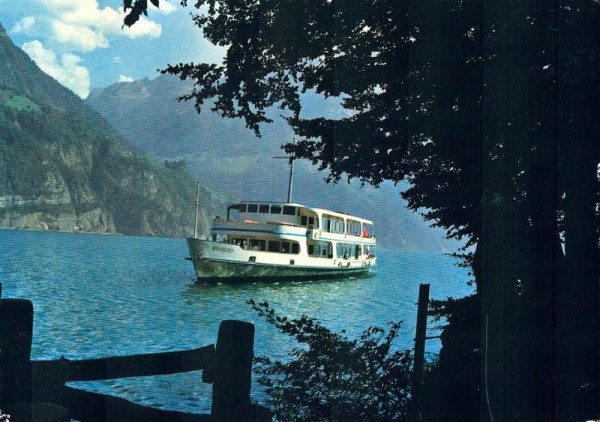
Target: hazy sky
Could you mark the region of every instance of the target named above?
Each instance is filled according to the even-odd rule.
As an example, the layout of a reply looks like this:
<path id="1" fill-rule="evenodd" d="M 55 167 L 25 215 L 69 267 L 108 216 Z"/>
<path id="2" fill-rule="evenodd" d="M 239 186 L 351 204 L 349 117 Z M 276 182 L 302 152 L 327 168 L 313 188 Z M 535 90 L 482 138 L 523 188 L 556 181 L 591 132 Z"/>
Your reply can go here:
<path id="1" fill-rule="evenodd" d="M 212 45 L 202 38 L 201 30 L 193 25 L 189 12 L 196 9 L 180 7 L 179 0 L 160 0 L 160 9 L 150 8 L 148 15 L 131 28 L 123 28 L 122 0 L 0 0 L 0 21 L 15 44 L 22 49 L 37 63 L 40 68 L 84 99 L 92 88 L 109 86 L 115 82 L 157 77 L 157 69 L 166 67 L 168 63 L 175 63 L 195 61 L 219 62 L 225 51 Z"/>

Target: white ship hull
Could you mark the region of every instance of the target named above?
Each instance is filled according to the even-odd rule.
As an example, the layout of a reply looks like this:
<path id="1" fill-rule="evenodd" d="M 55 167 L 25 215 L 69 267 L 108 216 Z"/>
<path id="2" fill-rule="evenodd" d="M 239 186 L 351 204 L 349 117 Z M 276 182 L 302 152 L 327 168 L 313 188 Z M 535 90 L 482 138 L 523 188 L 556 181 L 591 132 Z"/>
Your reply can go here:
<path id="1" fill-rule="evenodd" d="M 215 282 L 240 282 L 257 280 L 264 281 L 276 281 L 308 279 L 342 278 L 352 276 L 362 276 L 368 273 L 375 264 L 377 259 L 372 255 L 344 258 L 310 257 L 302 247 L 296 254 L 286 253 L 275 253 L 264 251 L 248 250 L 238 245 L 194 238 L 188 238 L 187 243 L 198 281 L 206 283 Z"/>

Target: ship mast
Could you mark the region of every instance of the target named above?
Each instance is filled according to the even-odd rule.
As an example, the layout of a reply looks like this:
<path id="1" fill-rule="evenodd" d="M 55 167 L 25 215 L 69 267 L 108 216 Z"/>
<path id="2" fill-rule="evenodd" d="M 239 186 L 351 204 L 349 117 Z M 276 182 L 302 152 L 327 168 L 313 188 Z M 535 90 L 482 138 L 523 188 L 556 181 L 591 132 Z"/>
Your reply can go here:
<path id="1" fill-rule="evenodd" d="M 290 167 L 289 179 L 288 188 L 287 203 L 292 203 L 293 180 L 294 174 L 294 162 L 297 158 L 293 155 L 289 156 L 274 156 L 271 158 L 276 159 L 287 159 L 289 163 Z"/>
<path id="2" fill-rule="evenodd" d="M 294 165 L 295 157 L 290 155 L 289 159 L 290 169 L 288 192 L 287 202 L 290 203 L 292 202 L 292 189 L 293 185 Z"/>
<path id="3" fill-rule="evenodd" d="M 197 184 L 197 191 L 195 203 L 195 209 L 194 230 L 194 238 L 197 238 L 198 215 L 199 213 L 199 204 L 200 186 L 200 182 L 196 182 Z"/>

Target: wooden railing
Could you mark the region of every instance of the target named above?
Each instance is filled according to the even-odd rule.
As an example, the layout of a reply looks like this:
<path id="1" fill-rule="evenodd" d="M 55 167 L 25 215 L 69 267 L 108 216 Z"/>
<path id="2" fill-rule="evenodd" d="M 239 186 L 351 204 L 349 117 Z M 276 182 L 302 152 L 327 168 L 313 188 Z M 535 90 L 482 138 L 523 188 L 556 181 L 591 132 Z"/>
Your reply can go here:
<path id="1" fill-rule="evenodd" d="M 267 408 L 251 403 L 250 395 L 254 334 L 254 325 L 246 322 L 232 320 L 224 321 L 220 325 L 216 344 L 189 350 L 85 360 L 71 360 L 63 358 L 51 361 L 30 361 L 33 324 L 33 304 L 28 300 L 0 298 L 0 409 L 2 413 L 11 415 L 11 421 L 33 422 L 39 420 L 44 422 L 78 420 L 83 422 L 126 421 L 162 422 L 229 421 L 271 421 L 271 415 Z M 202 370 L 202 381 L 212 383 L 212 403 L 211 414 L 198 415 L 157 409 L 136 404 L 120 398 L 81 390 L 65 385 L 69 381 L 85 381 L 179 373 Z"/>

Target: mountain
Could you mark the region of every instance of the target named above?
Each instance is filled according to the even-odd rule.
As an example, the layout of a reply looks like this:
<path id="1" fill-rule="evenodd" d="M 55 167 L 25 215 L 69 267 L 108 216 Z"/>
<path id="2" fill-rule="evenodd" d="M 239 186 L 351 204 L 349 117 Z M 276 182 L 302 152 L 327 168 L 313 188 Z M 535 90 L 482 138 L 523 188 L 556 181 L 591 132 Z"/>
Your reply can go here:
<path id="1" fill-rule="evenodd" d="M 137 147 L 161 159 L 183 160 L 196 178 L 213 189 L 229 193 L 239 199 L 273 200 L 284 201 L 287 197 L 289 167 L 286 160 L 275 160 L 272 156 L 283 156 L 281 146 L 293 139 L 293 134 L 283 119 L 275 113 L 271 116 L 275 121 L 262 127 L 262 137 L 258 138 L 239 120 L 222 118 L 211 112 L 211 104 L 206 104 L 199 115 L 191 102 L 177 102 L 177 97 L 190 91 L 192 83 L 167 75 L 154 79 L 120 83 L 92 91 L 85 101 L 106 118 L 120 134 L 126 137 Z M 445 240 L 443 231 L 430 228 L 419 216 L 408 210 L 399 195 L 399 188 L 387 183 L 377 189 L 370 186 L 361 187 L 359 183 L 326 184 L 325 176 L 307 161 L 298 160 L 295 164 L 293 202 L 356 214 L 373 220 L 380 245 L 391 249 L 439 251 L 456 249 L 456 244 Z M 313 94 L 307 94 L 303 100 L 306 110 L 313 115 L 341 116 L 343 111 L 335 101 L 322 99 Z"/>
<path id="2" fill-rule="evenodd" d="M 40 70 L 32 60 L 10 40 L 4 28 L 0 25 L 0 164 L 0 227 L 11 228 L 95 232 L 161 236 L 182 236 L 193 232 L 193 213 L 197 185 L 182 162 L 163 162 L 131 146 L 105 119 L 76 96 Z M 201 227 L 208 228 L 208 216 L 222 212 L 230 198 L 202 186 L 201 195 L 204 199 Z"/>

